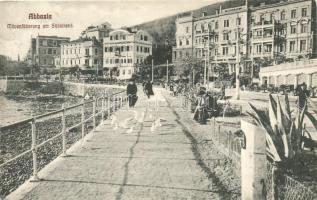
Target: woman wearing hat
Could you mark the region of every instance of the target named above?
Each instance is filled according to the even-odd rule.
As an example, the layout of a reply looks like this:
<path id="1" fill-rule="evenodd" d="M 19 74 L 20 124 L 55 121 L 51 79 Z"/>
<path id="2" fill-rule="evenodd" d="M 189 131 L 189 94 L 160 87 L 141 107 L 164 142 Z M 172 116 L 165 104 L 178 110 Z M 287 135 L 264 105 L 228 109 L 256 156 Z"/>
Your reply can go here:
<path id="1" fill-rule="evenodd" d="M 207 118 L 208 116 L 206 107 L 205 96 L 206 91 L 202 88 L 200 88 L 198 95 L 196 99 L 196 102 L 197 106 L 194 113 L 194 120 L 195 120 L 201 124 L 206 124 Z"/>

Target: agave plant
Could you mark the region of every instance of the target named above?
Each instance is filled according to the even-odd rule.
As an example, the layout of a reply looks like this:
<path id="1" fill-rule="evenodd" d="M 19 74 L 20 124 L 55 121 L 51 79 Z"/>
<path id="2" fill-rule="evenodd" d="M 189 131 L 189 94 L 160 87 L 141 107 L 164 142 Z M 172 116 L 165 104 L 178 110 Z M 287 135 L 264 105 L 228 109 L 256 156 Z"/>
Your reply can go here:
<path id="1" fill-rule="evenodd" d="M 307 103 L 305 103 L 303 107 L 299 108 L 300 107 L 295 108 L 295 112 L 291 112 L 289 100 L 287 95 L 283 95 L 281 100 L 278 95 L 276 101 L 270 93 L 269 98 L 269 109 L 261 110 L 257 108 L 250 103 L 250 105 L 254 113 L 248 113 L 254 120 L 256 124 L 262 127 L 266 130 L 266 138 L 267 154 L 269 158 L 273 161 L 277 163 L 282 163 L 286 164 L 291 163 L 288 161 L 294 161 L 298 156 L 301 153 L 304 130 L 304 118 L 306 115 L 317 129 L 317 121 L 311 113 L 306 112 L 307 108 Z M 313 107 L 314 105 L 317 114 L 317 107 L 311 102 Z"/>

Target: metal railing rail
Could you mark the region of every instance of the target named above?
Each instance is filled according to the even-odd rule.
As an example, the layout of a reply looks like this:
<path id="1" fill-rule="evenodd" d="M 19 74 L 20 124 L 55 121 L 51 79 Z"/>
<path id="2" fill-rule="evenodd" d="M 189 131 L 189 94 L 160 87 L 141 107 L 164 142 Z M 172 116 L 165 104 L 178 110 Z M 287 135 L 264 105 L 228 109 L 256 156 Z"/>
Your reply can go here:
<path id="1" fill-rule="evenodd" d="M 32 152 L 33 166 L 33 175 L 31 180 L 35 181 L 39 181 L 38 174 L 38 163 L 37 159 L 38 155 L 37 149 L 59 137 L 62 136 L 62 152 L 61 156 L 66 156 L 66 135 L 73 129 L 81 125 L 81 139 L 83 140 L 85 133 L 85 124 L 92 119 L 93 121 L 93 130 L 95 130 L 97 125 L 96 122 L 96 117 L 101 115 L 101 123 L 103 123 L 105 115 L 106 110 L 110 118 L 111 113 L 119 109 L 127 99 L 125 96 L 125 91 L 118 92 L 97 98 L 94 97 L 93 100 L 84 101 L 78 104 L 66 107 L 62 104 L 62 109 L 36 116 L 31 115 L 33 117 L 0 128 L 0 133 L 4 130 L 10 127 L 27 123 L 31 123 L 32 139 L 32 143 L 31 148 L 8 160 L 1 164 L 0 163 L 0 168 L 1 168 L 18 159 Z M 37 138 L 36 121 L 43 118 L 54 115 L 61 113 L 62 115 L 62 131 L 50 138 L 38 144 Z M 81 106 L 81 122 L 78 123 L 69 127 L 66 127 L 66 112 L 73 109 L 77 108 Z M 92 115 L 85 119 L 85 105 L 89 103 L 93 103 L 93 111 Z M 102 101 L 101 108 L 100 112 L 96 112 L 97 105 L 97 100 Z M 105 105 L 109 105 L 106 107 Z"/>

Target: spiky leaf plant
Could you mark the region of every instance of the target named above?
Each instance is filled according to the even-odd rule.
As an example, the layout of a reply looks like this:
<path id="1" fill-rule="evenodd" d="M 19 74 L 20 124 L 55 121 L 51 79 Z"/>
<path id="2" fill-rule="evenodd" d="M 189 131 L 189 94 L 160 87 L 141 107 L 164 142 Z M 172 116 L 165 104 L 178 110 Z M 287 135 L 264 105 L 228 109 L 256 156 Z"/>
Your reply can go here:
<path id="1" fill-rule="evenodd" d="M 295 160 L 301 152 L 301 145 L 303 137 L 304 129 L 304 116 L 306 115 L 310 120 L 317 130 L 317 121 L 312 114 L 306 112 L 307 108 L 307 103 L 301 108 L 296 108 L 294 113 L 292 116 L 289 100 L 287 95 L 283 95 L 281 99 L 278 95 L 276 101 L 270 93 L 269 98 L 269 109 L 261 110 L 257 108 L 250 103 L 253 113 L 248 113 L 254 120 L 256 124 L 262 127 L 266 130 L 266 138 L 267 154 L 270 159 L 276 163 L 281 164 L 287 165 Z M 310 103 L 315 108 L 317 114 L 317 107 L 311 100 Z"/>

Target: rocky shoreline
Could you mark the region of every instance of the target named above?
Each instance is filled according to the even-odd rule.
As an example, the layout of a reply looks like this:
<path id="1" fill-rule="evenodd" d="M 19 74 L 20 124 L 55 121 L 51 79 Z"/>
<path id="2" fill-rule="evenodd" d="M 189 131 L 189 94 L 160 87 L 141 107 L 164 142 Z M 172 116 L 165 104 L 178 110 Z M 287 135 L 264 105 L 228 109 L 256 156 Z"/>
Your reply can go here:
<path id="1" fill-rule="evenodd" d="M 16 189 L 20 185 L 32 176 L 32 154 L 29 153 L 24 156 L 14 161 L 3 167 L 0 173 L 0 196 L 5 196 Z M 2 138 L 0 160 L 0 164 L 11 158 L 31 148 L 31 128 L 30 124 L 24 124 L 15 127 L 11 127 L 2 133 Z M 38 162 L 39 170 L 49 163 L 61 154 L 62 150 L 62 138 L 60 136 L 38 149 Z M 45 121 L 37 122 L 38 144 L 60 133 L 62 129 L 61 124 L 61 117 L 56 117 Z M 81 126 L 70 131 L 66 137 L 67 145 L 67 149 L 77 141 L 81 139 Z M 66 118 L 66 128 L 79 123 L 81 119 L 81 114 L 69 114 Z M 85 134 L 92 130 L 93 126 L 91 120 L 85 124 Z M 91 110 L 85 112 L 86 118 L 92 114 Z M 101 119 L 99 116 L 96 121 L 99 123 Z"/>
<path id="2" fill-rule="evenodd" d="M 25 123 L 1 128 L 0 141 L 0 164 L 26 151 L 31 149 L 31 127 L 30 123 Z M 30 152 L 18 159 L 9 163 L 5 166 L 1 168 L 0 175 L 0 197 L 4 197 L 13 191 L 31 177 L 33 164 L 32 163 L 32 153 Z M 32 95 L 28 96 L 20 95 L 8 95 L 7 98 L 16 101 L 27 102 L 38 106 L 30 106 L 30 109 L 36 114 L 43 114 L 48 101 L 52 102 L 51 105 L 60 108 L 62 103 L 73 105 L 79 102 L 81 98 L 56 95 L 41 95 L 40 100 L 38 95 Z M 38 144 L 58 134 L 62 131 L 61 118 L 60 114 L 41 120 L 37 121 L 36 125 L 37 129 L 37 142 Z M 49 163 L 62 153 L 62 138 L 60 136 L 38 149 L 38 162 L 39 170 Z M 81 116 L 80 107 L 74 111 L 69 111 L 66 116 L 66 127 L 70 127 L 81 122 Z M 68 148 L 81 138 L 81 126 L 71 130 L 66 137 Z M 86 105 L 85 114 L 85 119 L 92 115 L 92 105 Z M 93 126 L 91 120 L 85 124 L 85 134 L 92 130 Z M 100 115 L 96 120 L 98 124 L 101 119 Z"/>

